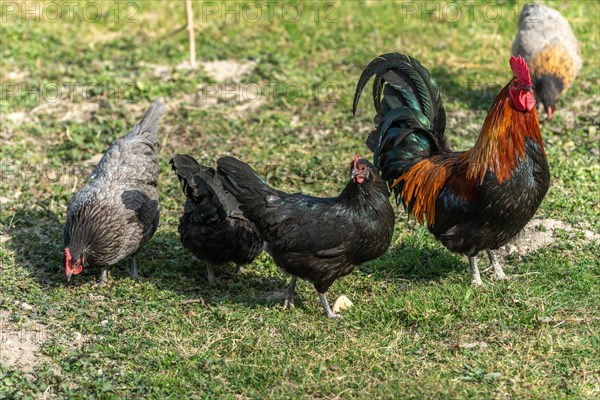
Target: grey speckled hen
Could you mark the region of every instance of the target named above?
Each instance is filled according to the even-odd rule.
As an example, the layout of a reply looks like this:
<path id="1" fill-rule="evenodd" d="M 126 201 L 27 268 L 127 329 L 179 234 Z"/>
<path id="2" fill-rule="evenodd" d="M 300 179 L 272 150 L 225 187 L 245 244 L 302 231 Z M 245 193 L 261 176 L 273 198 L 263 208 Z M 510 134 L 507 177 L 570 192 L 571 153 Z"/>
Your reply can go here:
<path id="1" fill-rule="evenodd" d="M 526 4 L 521 13 L 519 21 L 519 30 L 512 47 L 512 54 L 516 56 L 520 55 L 524 57 L 530 68 L 536 96 L 542 103 L 550 120 L 559 96 L 573 83 L 582 65 L 581 53 L 579 45 L 568 22 L 558 11 L 543 5 L 535 4 Z"/>
<path id="2" fill-rule="evenodd" d="M 65 252 L 64 261 L 67 279 L 81 272 L 84 266 L 94 266 L 102 268 L 99 284 L 104 285 L 107 280 L 108 267 L 132 255 L 131 268 L 131 278 L 135 279 L 137 275 L 136 255 L 153 236 L 159 224 L 158 184 L 159 165 L 156 150 L 158 143 L 157 133 L 160 120 L 166 109 L 161 99 L 156 99 L 138 124 L 124 137 L 113 142 L 100 161 L 91 177 L 92 181 L 79 190 L 68 203 L 64 237 Z"/>

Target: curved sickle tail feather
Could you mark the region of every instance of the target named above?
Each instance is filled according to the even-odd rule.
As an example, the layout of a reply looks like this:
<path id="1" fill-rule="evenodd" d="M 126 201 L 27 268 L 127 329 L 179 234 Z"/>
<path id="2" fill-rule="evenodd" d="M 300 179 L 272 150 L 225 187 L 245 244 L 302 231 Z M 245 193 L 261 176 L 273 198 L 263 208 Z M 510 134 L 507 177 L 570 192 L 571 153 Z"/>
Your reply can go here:
<path id="1" fill-rule="evenodd" d="M 446 121 L 445 112 L 438 86 L 420 62 L 409 56 L 397 53 L 388 53 L 375 58 L 364 70 L 357 85 L 353 105 L 353 114 L 355 114 L 361 94 L 368 81 L 374 76 L 373 87 L 373 100 L 376 113 L 374 120 L 376 128 L 367 138 L 367 146 L 374 152 L 374 163 L 381 171 L 390 186 L 418 162 L 435 154 L 449 151 L 444 134 Z M 403 182 L 393 186 L 397 201 L 402 192 Z"/>

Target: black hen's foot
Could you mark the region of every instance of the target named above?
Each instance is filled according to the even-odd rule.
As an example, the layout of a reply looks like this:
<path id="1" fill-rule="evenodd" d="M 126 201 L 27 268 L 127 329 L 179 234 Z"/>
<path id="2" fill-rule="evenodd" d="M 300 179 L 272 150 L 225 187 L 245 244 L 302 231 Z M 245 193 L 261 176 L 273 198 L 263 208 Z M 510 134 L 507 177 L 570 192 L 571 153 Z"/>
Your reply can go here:
<path id="1" fill-rule="evenodd" d="M 490 267 L 493 269 L 492 278 L 496 280 L 503 280 L 507 278 L 496 255 L 493 251 L 488 249 L 487 251 L 486 249 L 490 262 Z"/>
<path id="2" fill-rule="evenodd" d="M 210 285 L 210 286 L 214 286 L 216 283 L 216 281 L 215 276 L 212 267 L 213 266 L 207 265 L 206 270 L 207 279 Z"/>
<path id="3" fill-rule="evenodd" d="M 283 306 L 283 310 L 288 308 L 293 309 L 295 308 L 295 286 L 297 277 L 293 275 L 288 286 L 285 292 L 285 297 Z"/>
<path id="4" fill-rule="evenodd" d="M 331 309 L 324 293 L 318 293 L 325 313 L 328 318 L 334 318 L 338 319 L 341 318 L 341 315 L 333 313 Z"/>
<path id="5" fill-rule="evenodd" d="M 469 257 L 471 280 L 472 285 L 476 286 L 480 286 L 482 285 L 482 281 L 481 279 L 479 270 L 477 266 L 477 260 L 476 256 L 472 257 Z"/>

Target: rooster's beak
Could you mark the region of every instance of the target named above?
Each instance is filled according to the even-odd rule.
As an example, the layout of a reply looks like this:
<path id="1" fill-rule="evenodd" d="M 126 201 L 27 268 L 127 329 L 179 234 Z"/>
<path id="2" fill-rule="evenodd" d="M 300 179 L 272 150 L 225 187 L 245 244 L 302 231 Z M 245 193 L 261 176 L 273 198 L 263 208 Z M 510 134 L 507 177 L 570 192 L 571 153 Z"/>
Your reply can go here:
<path id="1" fill-rule="evenodd" d="M 548 120 L 551 120 L 553 116 L 553 110 L 551 106 L 547 106 L 546 111 L 548 115 Z"/>

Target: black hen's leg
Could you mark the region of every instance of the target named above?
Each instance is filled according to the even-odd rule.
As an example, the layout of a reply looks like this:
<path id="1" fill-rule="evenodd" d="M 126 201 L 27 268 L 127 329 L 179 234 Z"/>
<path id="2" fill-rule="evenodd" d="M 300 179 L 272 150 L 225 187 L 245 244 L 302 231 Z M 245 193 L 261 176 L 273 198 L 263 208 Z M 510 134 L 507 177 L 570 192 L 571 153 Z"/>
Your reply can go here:
<path id="1" fill-rule="evenodd" d="M 472 284 L 478 286 L 482 285 L 482 281 L 481 279 L 479 270 L 477 266 L 477 260 L 476 256 L 472 256 L 474 257 L 469 257 L 470 269 Z"/>
<path id="2" fill-rule="evenodd" d="M 497 280 L 502 280 L 506 278 L 506 276 L 496 255 L 493 251 L 488 249 L 489 250 L 486 250 L 490 261 L 490 265 L 493 269 L 493 273 L 492 277 Z"/>
<path id="3" fill-rule="evenodd" d="M 341 316 L 332 312 L 328 302 L 324 293 L 318 293 L 325 313 L 328 318 L 341 318 Z"/>
<path id="4" fill-rule="evenodd" d="M 207 263 L 206 268 L 207 280 L 211 286 L 214 286 L 216 281 L 215 278 L 215 276 L 211 265 Z"/>
<path id="5" fill-rule="evenodd" d="M 131 260 L 130 279 L 133 280 L 137 279 L 138 274 L 137 267 L 137 263 L 136 256 L 132 256 Z"/>
<path id="6" fill-rule="evenodd" d="M 98 284 L 100 286 L 104 286 L 107 284 L 108 276 L 108 267 L 102 267 L 101 272 L 100 278 Z"/>
<path id="7" fill-rule="evenodd" d="M 297 277 L 293 275 L 292 276 L 290 282 L 286 290 L 285 294 L 285 298 L 283 308 L 285 309 L 289 307 L 291 309 L 295 308 L 295 286 Z"/>

